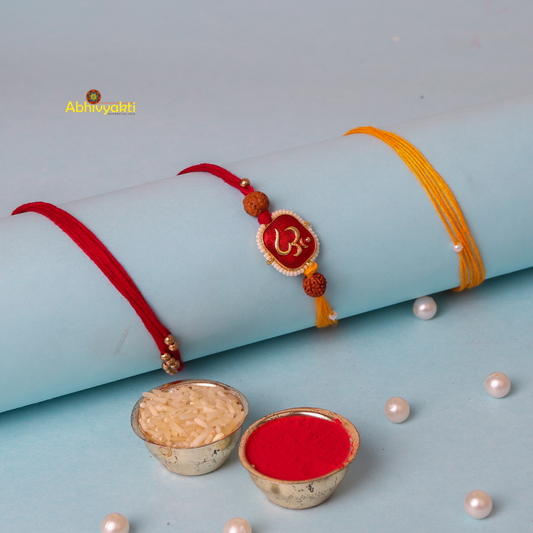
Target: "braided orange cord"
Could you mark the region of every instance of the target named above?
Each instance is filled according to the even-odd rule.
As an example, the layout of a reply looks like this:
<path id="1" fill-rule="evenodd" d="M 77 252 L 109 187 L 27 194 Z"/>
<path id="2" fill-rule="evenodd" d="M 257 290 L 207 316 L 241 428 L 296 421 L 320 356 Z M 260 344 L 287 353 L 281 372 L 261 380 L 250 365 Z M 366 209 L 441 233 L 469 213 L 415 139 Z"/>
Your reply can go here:
<path id="1" fill-rule="evenodd" d="M 434 169 L 417 148 L 404 139 L 393 133 L 380 130 L 373 127 L 361 127 L 348 131 L 345 135 L 361 133 L 371 135 L 383 141 L 396 151 L 408 167 L 415 175 L 427 193 L 455 245 L 460 244 L 463 250 L 459 252 L 460 260 L 460 271 L 461 285 L 453 290 L 460 291 L 466 288 L 472 288 L 482 283 L 485 277 L 484 267 L 478 249 L 470 232 L 458 203 L 450 189 L 442 178 Z"/>

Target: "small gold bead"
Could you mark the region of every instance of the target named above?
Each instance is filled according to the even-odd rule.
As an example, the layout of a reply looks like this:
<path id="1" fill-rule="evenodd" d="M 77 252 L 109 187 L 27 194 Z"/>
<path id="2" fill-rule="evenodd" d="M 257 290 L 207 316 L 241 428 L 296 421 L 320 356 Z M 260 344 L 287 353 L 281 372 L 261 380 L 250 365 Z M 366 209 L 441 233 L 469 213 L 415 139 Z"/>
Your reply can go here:
<path id="1" fill-rule="evenodd" d="M 166 345 L 170 345 L 174 343 L 175 341 L 174 337 L 172 335 L 168 335 L 164 340 L 164 341 Z"/>
<path id="2" fill-rule="evenodd" d="M 168 362 L 172 357 L 169 353 L 165 352 L 160 356 L 160 357 L 163 362 Z"/>
<path id="3" fill-rule="evenodd" d="M 178 343 L 176 342 L 174 342 L 168 346 L 171 351 L 177 351 L 178 349 Z"/>
<path id="4" fill-rule="evenodd" d="M 243 179 L 242 181 L 241 179 L 240 186 L 243 188 L 245 188 L 249 186 L 250 185 L 250 181 L 247 179 Z"/>
<path id="5" fill-rule="evenodd" d="M 165 365 L 163 365 L 163 369 L 166 373 L 170 375 L 174 375 L 177 373 L 177 369 L 170 367 L 165 367 Z"/>
<path id="6" fill-rule="evenodd" d="M 180 362 L 174 358 L 172 356 L 168 361 L 164 361 L 162 365 L 162 366 L 165 370 L 170 369 L 176 369 L 180 367 Z"/>

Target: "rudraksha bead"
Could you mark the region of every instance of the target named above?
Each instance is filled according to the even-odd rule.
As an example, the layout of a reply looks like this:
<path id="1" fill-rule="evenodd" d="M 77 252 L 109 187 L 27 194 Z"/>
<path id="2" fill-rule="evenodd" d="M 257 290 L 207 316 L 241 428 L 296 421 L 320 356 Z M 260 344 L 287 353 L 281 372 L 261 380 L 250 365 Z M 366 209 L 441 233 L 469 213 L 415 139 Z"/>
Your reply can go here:
<path id="1" fill-rule="evenodd" d="M 269 200 L 267 196 L 263 193 L 259 191 L 255 191 L 247 195 L 246 195 L 243 201 L 244 210 L 251 216 L 258 217 L 262 213 L 268 209 L 269 205 Z"/>
<path id="2" fill-rule="evenodd" d="M 326 292 L 326 288 L 327 282 L 325 276 L 317 272 L 311 276 L 303 278 L 303 288 L 307 295 L 313 297 L 318 297 L 322 296 Z"/>

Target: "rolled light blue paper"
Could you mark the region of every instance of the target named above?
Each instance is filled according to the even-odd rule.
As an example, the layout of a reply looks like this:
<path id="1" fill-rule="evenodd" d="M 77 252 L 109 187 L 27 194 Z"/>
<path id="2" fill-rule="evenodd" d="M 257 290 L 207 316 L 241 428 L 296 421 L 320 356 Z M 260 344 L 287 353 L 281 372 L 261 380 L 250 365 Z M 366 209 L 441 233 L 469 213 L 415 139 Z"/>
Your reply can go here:
<path id="1" fill-rule="evenodd" d="M 155 313 L 177 338 L 184 361 L 314 326 L 315 302 L 302 291 L 302 277 L 285 277 L 266 264 L 256 245 L 257 220 L 243 212 L 241 194 L 213 176 L 198 172 L 61 205 L 95 233 L 129 272 Z M 354 135 L 231 164 L 225 166 L 269 196 L 272 210 L 289 208 L 310 222 L 320 240 L 319 269 L 328 279 L 327 300 L 342 318 L 458 286 L 459 260 L 446 230 L 421 185 L 393 150 L 377 139 L 364 135 Z M 52 222 L 38 214 L 28 213 L 0 220 L 0 351 L 1 411 L 7 410 L 159 368 L 159 350 L 131 307 L 83 252 Z M 533 98 L 525 98 L 428 118 L 388 128 L 414 144 L 448 183 L 462 208 L 485 265 L 488 278 L 533 266 L 533 187 Z"/>

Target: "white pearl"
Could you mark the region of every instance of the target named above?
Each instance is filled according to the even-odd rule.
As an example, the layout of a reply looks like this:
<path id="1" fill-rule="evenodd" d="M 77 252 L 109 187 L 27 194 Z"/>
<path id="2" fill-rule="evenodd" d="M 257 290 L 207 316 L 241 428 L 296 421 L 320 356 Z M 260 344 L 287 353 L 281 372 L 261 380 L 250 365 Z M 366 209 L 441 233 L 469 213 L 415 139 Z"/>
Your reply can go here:
<path id="1" fill-rule="evenodd" d="M 385 403 L 384 410 L 385 415 L 390 422 L 396 423 L 400 423 L 406 420 L 410 413 L 410 407 L 407 401 L 400 397 L 392 397 Z"/>
<path id="2" fill-rule="evenodd" d="M 458 253 L 462 251 L 463 250 L 463 246 L 459 243 L 453 246 L 454 251 Z"/>
<path id="3" fill-rule="evenodd" d="M 102 533 L 128 533 L 130 528 L 129 523 L 125 516 L 119 513 L 111 513 L 104 518 L 101 523 L 100 529 Z"/>
<path id="4" fill-rule="evenodd" d="M 464 501 L 464 506 L 467 513 L 472 517 L 476 519 L 482 519 L 488 516 L 492 509 L 492 499 L 487 493 L 481 490 L 474 490 L 467 495 Z"/>
<path id="5" fill-rule="evenodd" d="M 494 372 L 487 377 L 485 381 L 484 386 L 489 395 L 496 398 L 501 398 L 505 396 L 509 393 L 511 387 L 511 383 L 508 377 L 504 374 L 500 372 Z"/>
<path id="6" fill-rule="evenodd" d="M 437 305 L 435 301 L 432 297 L 427 296 L 416 299 L 413 306 L 413 311 L 415 315 L 419 318 L 424 320 L 428 320 L 434 317 L 437 311 Z"/>
<path id="7" fill-rule="evenodd" d="M 244 519 L 236 517 L 229 520 L 224 526 L 223 533 L 252 533 L 252 529 L 248 521 Z"/>

